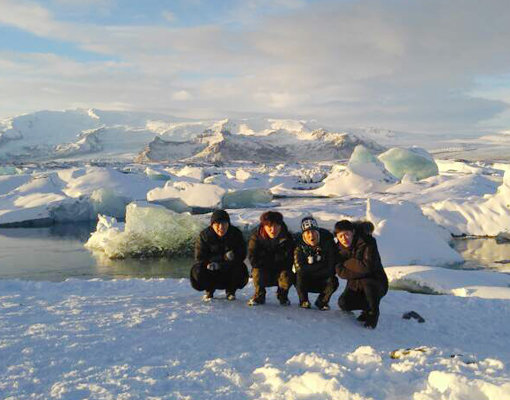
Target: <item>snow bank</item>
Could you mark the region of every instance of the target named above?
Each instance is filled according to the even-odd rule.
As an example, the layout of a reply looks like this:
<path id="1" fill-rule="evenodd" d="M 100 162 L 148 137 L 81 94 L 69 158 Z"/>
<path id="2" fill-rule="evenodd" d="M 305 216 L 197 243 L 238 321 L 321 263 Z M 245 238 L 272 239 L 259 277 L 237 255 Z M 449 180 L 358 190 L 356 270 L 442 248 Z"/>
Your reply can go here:
<path id="1" fill-rule="evenodd" d="M 463 234 L 485 236 L 496 236 L 501 232 L 507 231 L 510 224 L 510 171 L 506 171 L 504 175 L 503 182 L 494 195 L 489 195 L 484 199 L 473 201 L 451 200 L 443 200 L 424 206 L 423 209 L 424 213 L 440 225 L 448 229 L 452 234 L 459 235 Z"/>
<path id="2" fill-rule="evenodd" d="M 120 224 L 113 218 L 100 216 L 96 231 L 91 236 L 85 245 L 89 249 L 102 251 L 110 258 L 141 257 L 180 254 L 186 254 L 191 252 L 199 232 L 207 226 L 201 218 L 190 215 L 186 213 L 180 214 L 160 206 L 141 202 L 133 202 L 126 207 L 126 224 Z"/>
<path id="3" fill-rule="evenodd" d="M 374 192 L 383 192 L 391 186 L 397 183 L 397 179 L 386 170 L 383 164 L 364 147 L 361 145 L 357 145 L 346 168 L 340 167 L 334 167 L 329 175 L 323 180 L 324 185 L 313 192 L 317 194 L 328 196 L 338 196 L 356 194 L 364 194 Z"/>
<path id="4" fill-rule="evenodd" d="M 375 234 L 382 260 L 384 265 L 406 265 L 411 264 L 442 265 L 462 262 L 463 258 L 449 246 L 450 235 L 446 230 L 440 227 L 423 215 L 420 209 L 416 204 L 409 202 L 402 202 L 391 204 L 372 199 L 367 201 L 367 209 L 366 218 L 375 225 Z"/>
<path id="5" fill-rule="evenodd" d="M 408 149 L 400 148 L 392 148 L 381 154 L 377 157 L 384 163 L 385 167 L 388 171 L 399 179 L 401 179 L 406 175 L 414 176 L 418 180 L 437 175 L 439 171 L 438 167 L 433 158 L 426 150 L 416 147 L 412 147 Z"/>
<path id="6" fill-rule="evenodd" d="M 336 311 L 303 310 L 296 306 L 297 295 L 291 291 L 292 307 L 280 308 L 274 296 L 268 296 L 268 305 L 249 309 L 245 303 L 252 293 L 252 286 L 238 292 L 238 301 L 226 302 L 220 292 L 210 304 L 201 303 L 200 294 L 191 289 L 187 280 L 166 280 L 69 281 L 58 283 L 42 282 L 0 281 L 0 309 L 1 357 L 0 392 L 7 398 L 20 400 L 67 399 L 191 399 L 195 400 L 256 399 L 349 399 L 353 400 L 434 399 L 508 399 L 510 395 L 510 375 L 506 364 L 510 357 L 507 341 L 510 334 L 510 309 L 508 301 L 446 296 L 427 296 L 392 291 L 382 300 L 380 323 L 375 331 L 364 329 L 353 315 Z M 425 317 L 426 323 L 421 324 L 401 319 L 402 313 L 413 309 Z"/>
<path id="7" fill-rule="evenodd" d="M 406 290 L 423 293 L 438 294 L 449 294 L 462 297 L 477 297 L 497 299 L 506 299 L 510 300 L 510 275 L 494 272 L 457 270 L 426 266 L 405 266 L 401 267 L 390 267 L 384 268 L 387 274 L 392 288 Z"/>

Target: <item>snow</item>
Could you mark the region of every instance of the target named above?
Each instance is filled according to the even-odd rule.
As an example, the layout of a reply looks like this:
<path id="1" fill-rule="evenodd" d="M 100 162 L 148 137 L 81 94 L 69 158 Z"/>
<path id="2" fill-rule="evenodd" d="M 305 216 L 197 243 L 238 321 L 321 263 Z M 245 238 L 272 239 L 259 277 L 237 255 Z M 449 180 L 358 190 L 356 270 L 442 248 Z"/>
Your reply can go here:
<path id="1" fill-rule="evenodd" d="M 346 168 L 340 167 L 333 168 L 331 172 L 324 180 L 324 185 L 313 192 L 317 194 L 328 196 L 336 196 L 358 194 L 384 191 L 397 182 L 397 179 L 387 171 L 382 163 L 375 157 L 363 145 L 357 145 L 353 152 Z"/>
<path id="2" fill-rule="evenodd" d="M 163 188 L 155 188 L 147 193 L 147 201 L 156 202 L 164 205 L 169 208 L 179 211 L 191 210 L 192 207 L 199 208 L 212 209 L 221 207 L 222 199 L 227 191 L 218 185 L 209 184 L 186 182 L 176 182 L 168 181 Z"/>
<path id="3" fill-rule="evenodd" d="M 438 167 L 433 158 L 424 148 L 412 147 L 408 149 L 402 148 L 392 148 L 379 155 L 379 160 L 381 160 L 388 171 L 399 179 L 401 179 L 406 175 L 414 176 L 418 180 L 430 177 L 438 174 Z"/>
<path id="4" fill-rule="evenodd" d="M 0 325 L 2 330 L 0 366 L 0 392 L 5 399 L 125 399 L 299 399 L 508 399 L 510 395 L 509 352 L 506 342 L 510 331 L 510 307 L 508 301 L 448 296 L 429 296 L 391 291 L 382 301 L 380 323 L 375 331 L 363 329 L 351 314 L 338 311 L 302 310 L 295 306 L 297 297 L 291 292 L 292 306 L 283 309 L 271 295 L 266 306 L 249 309 L 245 303 L 253 290 L 251 286 L 238 293 L 238 301 L 228 302 L 219 297 L 210 303 L 201 303 L 200 294 L 191 289 L 187 280 L 161 280 L 86 281 L 72 280 L 60 283 L 9 281 L 0 281 Z M 400 318 L 403 312 L 416 309 L 427 321 L 423 324 Z"/>
<path id="5" fill-rule="evenodd" d="M 497 236 L 499 233 L 507 231 L 510 224 L 510 171 L 506 171 L 504 175 L 503 182 L 494 195 L 487 195 L 484 199 L 470 200 L 444 200 L 429 204 L 423 207 L 424 213 L 440 225 L 445 227 L 453 234 L 459 235 L 461 234 L 486 236 Z"/>
<path id="6" fill-rule="evenodd" d="M 91 236 L 85 246 L 90 249 L 104 252 L 107 257 L 114 258 L 170 255 L 191 253 L 197 236 L 207 225 L 202 218 L 185 213 L 180 214 L 160 206 L 142 202 L 132 202 L 126 208 L 126 224 L 119 224 L 115 219 L 100 215 L 96 231 Z"/>
<path id="7" fill-rule="evenodd" d="M 510 275 L 501 273 L 484 271 L 469 271 L 448 269 L 429 266 L 393 266 L 385 268 L 390 283 L 390 287 L 397 289 L 408 290 L 416 292 L 438 294 L 449 294 L 462 297 L 477 297 L 493 299 L 503 299 L 510 300 Z"/>
<path id="8" fill-rule="evenodd" d="M 449 246 L 450 235 L 446 230 L 440 227 L 423 215 L 419 207 L 413 203 L 403 201 L 396 204 L 385 203 L 371 199 L 367 204 L 366 218 L 375 225 L 374 235 L 377 237 L 378 247 L 385 264 L 390 265 L 424 264 L 429 265 L 441 265 L 459 263 L 464 260 L 458 253 Z"/>

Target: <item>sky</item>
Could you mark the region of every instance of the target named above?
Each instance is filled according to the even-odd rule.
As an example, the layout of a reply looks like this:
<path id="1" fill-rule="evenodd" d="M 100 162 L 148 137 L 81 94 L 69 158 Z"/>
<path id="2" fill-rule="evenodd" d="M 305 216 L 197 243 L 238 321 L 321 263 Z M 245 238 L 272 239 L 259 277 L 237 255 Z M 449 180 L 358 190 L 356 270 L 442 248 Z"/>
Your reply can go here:
<path id="1" fill-rule="evenodd" d="M 48 109 L 94 108 L 118 110 L 150 111 L 194 118 L 213 118 L 261 116 L 317 120 L 332 127 L 378 127 L 413 132 L 466 133 L 510 130 L 510 23 L 510 2 L 506 0 L 265 0 L 48 0 L 42 1 L 0 0 L 0 117 Z"/>

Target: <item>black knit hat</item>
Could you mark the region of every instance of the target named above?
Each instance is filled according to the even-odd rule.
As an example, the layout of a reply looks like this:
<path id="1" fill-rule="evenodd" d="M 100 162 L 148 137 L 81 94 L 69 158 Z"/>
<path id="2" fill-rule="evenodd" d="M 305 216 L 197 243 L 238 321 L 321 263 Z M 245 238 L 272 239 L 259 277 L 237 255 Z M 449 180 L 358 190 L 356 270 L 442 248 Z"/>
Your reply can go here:
<path id="1" fill-rule="evenodd" d="M 354 231 L 355 229 L 353 223 L 348 220 L 341 220 L 335 224 L 334 229 L 335 234 L 342 231 Z"/>
<path id="2" fill-rule="evenodd" d="M 318 224 L 316 220 L 311 216 L 306 216 L 308 217 L 304 217 L 301 222 L 301 226 L 302 232 L 304 232 L 308 230 L 318 230 Z"/>
<path id="3" fill-rule="evenodd" d="M 267 211 L 260 215 L 260 223 L 263 225 L 271 224 L 275 224 L 282 225 L 283 223 L 283 216 L 280 212 L 274 211 Z"/>
<path id="4" fill-rule="evenodd" d="M 230 219 L 229 215 L 225 210 L 219 209 L 220 210 L 216 210 L 212 213 L 210 223 L 211 225 L 216 222 L 225 222 L 230 223 Z"/>

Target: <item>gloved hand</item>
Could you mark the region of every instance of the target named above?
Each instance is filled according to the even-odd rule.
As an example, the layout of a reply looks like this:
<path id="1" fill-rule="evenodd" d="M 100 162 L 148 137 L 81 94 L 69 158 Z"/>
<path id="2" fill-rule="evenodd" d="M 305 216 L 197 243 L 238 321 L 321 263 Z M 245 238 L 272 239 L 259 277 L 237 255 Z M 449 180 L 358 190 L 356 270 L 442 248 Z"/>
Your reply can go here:
<path id="1" fill-rule="evenodd" d="M 228 261 L 233 261 L 235 257 L 235 255 L 234 251 L 230 250 L 225 254 L 225 259 Z"/>
<path id="2" fill-rule="evenodd" d="M 212 262 L 207 265 L 207 269 L 211 271 L 218 271 L 220 269 L 220 265 L 216 262 Z"/>

